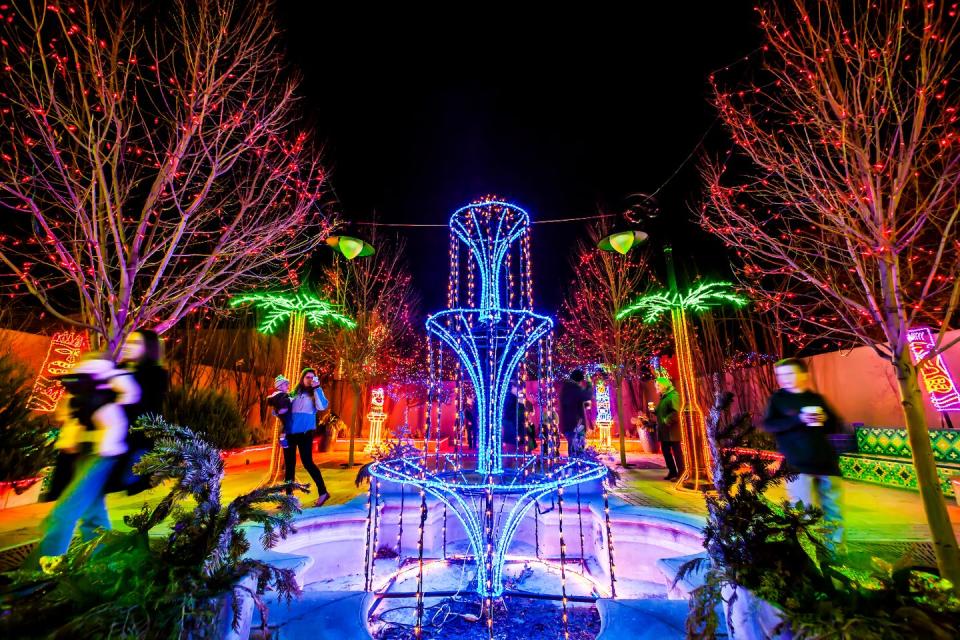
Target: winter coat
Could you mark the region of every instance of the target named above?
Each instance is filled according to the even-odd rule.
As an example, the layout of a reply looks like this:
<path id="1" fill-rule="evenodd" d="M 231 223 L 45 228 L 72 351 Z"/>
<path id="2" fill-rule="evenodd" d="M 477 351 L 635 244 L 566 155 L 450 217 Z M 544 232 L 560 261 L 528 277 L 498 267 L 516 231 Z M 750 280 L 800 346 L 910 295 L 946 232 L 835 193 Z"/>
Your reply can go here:
<path id="1" fill-rule="evenodd" d="M 763 422 L 764 429 L 773 435 L 778 449 L 784 456 L 785 462 L 792 471 L 805 474 L 839 476 L 840 472 L 838 456 L 828 438 L 828 434 L 840 432 L 842 421 L 821 395 L 811 390 L 795 393 L 780 389 L 771 396 Z M 823 426 L 808 426 L 799 418 L 802 407 L 817 406 L 822 408 L 827 416 Z"/>
<path id="2" fill-rule="evenodd" d="M 662 395 L 654 411 L 657 418 L 657 434 L 659 442 L 680 442 L 682 438 L 682 427 L 680 419 L 680 398 L 676 388 L 672 388 Z"/>
<path id="3" fill-rule="evenodd" d="M 299 392 L 292 399 L 290 415 L 291 419 L 290 434 L 304 433 L 316 429 L 316 415 L 318 411 L 323 411 L 328 407 L 329 403 L 322 389 L 318 385 L 312 394 L 306 391 Z"/>
<path id="4" fill-rule="evenodd" d="M 113 375 L 105 379 L 102 384 L 111 398 L 91 403 L 89 398 L 76 397 L 69 393 L 64 395 L 56 410 L 56 416 L 62 427 L 55 445 L 55 449 L 69 451 L 88 451 L 103 457 L 109 457 L 121 455 L 127 451 L 127 441 L 128 422 L 124 407 L 136 403 L 140 396 L 140 391 L 134 377 L 118 369 Z"/>

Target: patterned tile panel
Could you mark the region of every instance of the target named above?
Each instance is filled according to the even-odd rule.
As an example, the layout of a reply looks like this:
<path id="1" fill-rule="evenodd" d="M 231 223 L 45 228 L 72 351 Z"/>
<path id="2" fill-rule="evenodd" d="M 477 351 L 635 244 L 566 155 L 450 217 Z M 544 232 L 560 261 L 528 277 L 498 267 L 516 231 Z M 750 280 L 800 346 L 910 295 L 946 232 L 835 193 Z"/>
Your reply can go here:
<path id="1" fill-rule="evenodd" d="M 856 431 L 857 448 L 859 453 L 886 456 L 892 456 L 910 459 L 912 455 L 906 430 L 899 428 L 857 427 Z M 935 460 L 939 462 L 960 463 L 960 430 L 941 429 L 929 430 Z"/>
<path id="2" fill-rule="evenodd" d="M 845 478 L 908 489 L 917 490 L 917 478 L 911 461 L 907 460 L 902 461 L 859 455 L 840 455 L 840 462 L 841 474 Z M 950 482 L 951 477 L 960 475 L 960 465 L 948 464 L 939 464 L 937 471 L 943 493 L 948 496 L 954 496 L 953 488 Z"/>

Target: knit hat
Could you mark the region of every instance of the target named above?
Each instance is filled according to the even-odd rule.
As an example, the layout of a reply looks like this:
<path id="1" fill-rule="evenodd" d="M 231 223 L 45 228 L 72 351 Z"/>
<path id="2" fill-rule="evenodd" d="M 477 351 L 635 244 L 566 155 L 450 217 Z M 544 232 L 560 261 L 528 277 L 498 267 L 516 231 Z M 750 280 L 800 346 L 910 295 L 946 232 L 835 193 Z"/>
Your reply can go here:
<path id="1" fill-rule="evenodd" d="M 656 382 L 668 388 L 672 388 L 674 386 L 672 381 L 666 377 L 656 377 Z"/>
<path id="2" fill-rule="evenodd" d="M 275 388 L 280 388 L 281 384 L 286 383 L 289 385 L 289 381 L 283 374 L 279 374 L 281 375 L 276 376 L 274 383 Z"/>

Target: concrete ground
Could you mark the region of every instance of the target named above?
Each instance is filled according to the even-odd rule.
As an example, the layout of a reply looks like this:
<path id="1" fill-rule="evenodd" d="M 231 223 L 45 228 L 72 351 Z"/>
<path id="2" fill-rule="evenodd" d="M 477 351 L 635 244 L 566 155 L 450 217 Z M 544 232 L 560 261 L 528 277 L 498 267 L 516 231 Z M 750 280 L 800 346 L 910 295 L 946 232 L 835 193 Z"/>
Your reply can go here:
<path id="1" fill-rule="evenodd" d="M 843 479 L 847 539 L 851 553 L 875 555 L 894 561 L 909 551 L 919 560 L 933 562 L 932 549 L 927 543 L 930 539 L 922 504 L 918 492 Z M 627 470 L 616 494 L 632 504 L 670 509 L 701 516 L 706 516 L 705 502 L 700 494 L 676 489 L 673 482 L 663 481 L 665 474 L 661 456 L 649 454 L 633 454 L 628 460 L 639 467 Z M 960 540 L 960 508 L 954 498 L 944 498 L 955 532 Z M 784 489 L 778 486 L 770 496 L 776 500 L 786 497 Z"/>
<path id="2" fill-rule="evenodd" d="M 3 552 L 38 540 L 41 534 L 41 523 L 52 508 L 53 503 L 45 503 L 0 510 L 0 570 L 11 568 L 3 563 Z M 225 459 L 226 473 L 222 487 L 223 500 L 228 501 L 254 488 L 265 478 L 269 461 L 269 450 L 261 449 L 229 456 Z M 354 481 L 361 464 L 369 462 L 370 458 L 359 454 L 355 459 L 359 464 L 351 469 L 342 468 L 341 464 L 347 461 L 347 452 L 325 453 L 314 453 L 314 460 L 321 469 L 330 497 L 326 505 L 343 504 L 366 490 L 366 485 L 361 488 L 356 487 Z M 139 512 L 144 503 L 155 504 L 168 492 L 161 486 L 133 496 L 118 492 L 107 497 L 107 508 L 113 527 L 120 529 L 125 528 L 122 517 Z M 312 487 L 309 495 L 297 494 L 305 507 L 312 504 L 317 497 L 316 489 Z M 310 476 L 299 466 L 296 480 L 305 483 L 311 483 Z"/>
<path id="3" fill-rule="evenodd" d="M 850 546 L 886 557 L 895 557 L 913 544 L 930 541 L 920 497 L 916 492 L 845 480 L 846 521 Z M 628 460 L 637 467 L 623 470 L 623 479 L 615 492 L 631 504 L 670 509 L 696 515 L 705 515 L 705 506 L 701 494 L 677 490 L 672 483 L 661 479 L 666 475 L 659 455 L 631 453 Z M 4 551 L 28 544 L 39 539 L 41 522 L 51 508 L 52 504 L 35 504 L 0 511 L 0 561 Z M 223 486 L 224 499 L 229 500 L 255 487 L 265 477 L 268 451 L 260 450 L 232 456 L 227 459 L 227 471 Z M 346 451 L 315 455 L 331 495 L 328 504 L 342 504 L 366 490 L 355 486 L 354 481 L 358 467 L 347 469 L 340 467 L 346 460 Z M 137 495 L 113 494 L 107 500 L 111 520 L 116 528 L 124 527 L 123 516 L 137 512 L 145 502 L 155 503 L 165 494 L 163 487 Z M 950 518 L 960 536 L 960 507 L 952 498 L 947 501 Z M 310 495 L 301 497 L 302 504 L 308 505 L 317 497 L 314 489 Z M 298 474 L 299 481 L 309 482 L 309 477 L 301 469 Z M 359 454 L 356 461 L 362 463 L 370 460 Z M 10 568 L 0 563 L 0 569 Z"/>

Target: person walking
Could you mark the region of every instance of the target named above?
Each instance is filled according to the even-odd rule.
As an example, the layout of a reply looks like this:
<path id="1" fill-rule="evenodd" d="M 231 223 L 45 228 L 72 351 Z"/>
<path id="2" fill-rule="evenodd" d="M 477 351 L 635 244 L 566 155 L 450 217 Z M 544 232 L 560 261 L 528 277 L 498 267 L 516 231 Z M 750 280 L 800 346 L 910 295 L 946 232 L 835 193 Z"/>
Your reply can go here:
<path id="1" fill-rule="evenodd" d="M 162 343 L 158 333 L 147 329 L 139 329 L 131 334 L 122 346 L 119 359 L 119 366 L 131 375 L 138 387 L 140 394 L 138 401 L 124 407 L 129 429 L 127 440 L 128 451 L 118 463 L 108 484 L 110 490 L 126 490 L 129 495 L 134 495 L 150 488 L 150 478 L 134 474 L 133 467 L 152 448 L 153 442 L 141 431 L 134 429 L 139 419 L 148 416 L 162 416 L 165 399 L 169 389 L 169 376 L 162 364 Z"/>
<path id="2" fill-rule="evenodd" d="M 88 541 L 94 538 L 99 530 L 109 530 L 111 526 L 105 503 L 108 482 L 118 462 L 128 448 L 126 443 L 128 424 L 123 407 L 136 403 L 139 398 L 139 390 L 132 376 L 117 368 L 112 359 L 102 353 L 88 353 L 81 358 L 71 371 L 60 378 L 66 392 L 57 407 L 56 416 L 62 427 L 55 445 L 60 455 L 55 476 L 60 475 L 64 480 L 55 482 L 48 497 L 58 501 L 42 525 L 43 537 L 27 564 L 50 570 L 58 564 L 69 547 L 78 523 L 82 539 Z"/>
<path id="3" fill-rule="evenodd" d="M 778 451 L 783 455 L 787 470 L 797 475 L 786 482 L 787 493 L 792 502 L 808 506 L 817 505 L 823 510 L 826 521 L 832 529 L 828 542 L 834 550 L 843 551 L 844 540 L 842 483 L 838 456 L 827 435 L 842 430 L 842 421 L 823 396 L 812 390 L 807 367 L 803 361 L 795 358 L 786 358 L 775 363 L 774 370 L 780 388 L 771 395 L 763 421 L 763 428 L 774 437 Z"/>

